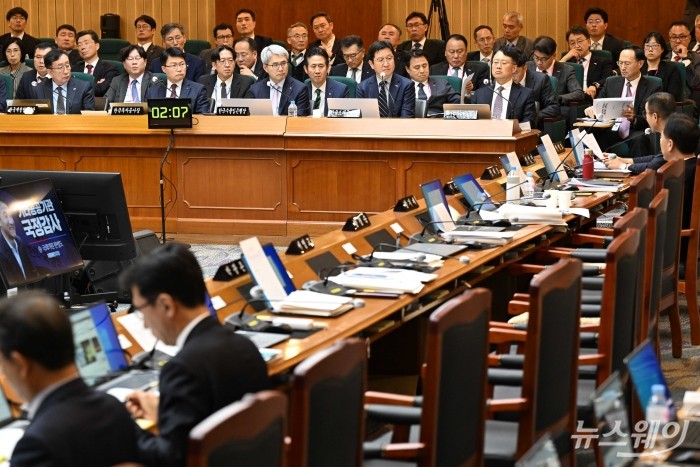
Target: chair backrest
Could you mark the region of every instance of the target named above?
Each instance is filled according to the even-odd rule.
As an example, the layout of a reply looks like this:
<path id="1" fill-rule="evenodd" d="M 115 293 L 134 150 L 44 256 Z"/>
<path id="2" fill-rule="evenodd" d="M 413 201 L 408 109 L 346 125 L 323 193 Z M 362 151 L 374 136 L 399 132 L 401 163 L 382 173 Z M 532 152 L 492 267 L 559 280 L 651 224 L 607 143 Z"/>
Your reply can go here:
<path id="1" fill-rule="evenodd" d="M 595 57 L 604 58 L 608 58 L 612 63 L 613 59 L 612 54 L 610 51 L 606 50 L 591 50 L 592 56 Z M 613 63 L 613 68 L 615 68 L 617 64 Z"/>
<path id="2" fill-rule="evenodd" d="M 364 394 L 366 385 L 367 348 L 365 342 L 359 339 L 350 339 L 338 343 L 311 356 L 296 367 L 292 384 L 291 399 L 290 432 L 292 441 L 289 453 L 289 465 L 309 467 L 335 465 L 361 465 L 363 457 L 362 452 L 362 441 L 364 437 Z"/>
<path id="3" fill-rule="evenodd" d="M 124 74 L 125 70 L 124 66 L 122 62 L 117 60 L 105 59 L 104 61 L 109 63 L 114 66 L 118 70 L 119 74 Z"/>
<path id="4" fill-rule="evenodd" d="M 188 39 L 185 44 L 185 52 L 198 56 L 204 50 L 211 48 L 211 45 L 209 41 L 203 40 Z"/>
<path id="5" fill-rule="evenodd" d="M 39 37 L 38 39 L 37 37 L 38 43 L 46 43 L 50 44 L 55 47 L 56 46 L 55 39 L 54 37 Z"/>
<path id="6" fill-rule="evenodd" d="M 554 76 L 549 76 L 551 85 L 555 93 L 558 97 L 559 84 L 558 86 L 558 79 Z"/>
<path id="7" fill-rule="evenodd" d="M 647 75 L 644 77 L 651 81 L 653 85 L 663 86 L 663 81 L 661 77 Z"/>
<path id="8" fill-rule="evenodd" d="M 578 374 L 579 332 L 582 264 L 577 259 L 563 259 L 533 277 L 529 287 L 530 301 L 530 310 L 525 347 L 525 363 L 523 369 L 522 396 L 530 402 L 530 409 L 522 413 L 518 428 L 518 441 L 516 457 L 520 457 L 543 435 L 548 432 L 557 437 L 563 434 L 569 439 L 575 428 L 576 410 L 576 395 Z"/>
<path id="9" fill-rule="evenodd" d="M 668 216 L 666 224 L 666 240 L 664 244 L 664 249 L 663 266 L 664 270 L 671 269 L 670 274 L 674 274 L 677 278 L 680 247 L 680 235 L 683 205 L 683 198 L 685 165 L 683 160 L 677 159 L 666 163 L 657 171 L 656 180 L 656 190 L 658 191 L 665 187 L 669 191 L 668 210 Z"/>
<path id="10" fill-rule="evenodd" d="M 448 301 L 430 315 L 428 326 L 425 375 L 423 379 L 423 401 L 420 437 L 427 451 L 418 465 L 432 466 L 439 465 L 482 466 L 483 453 L 487 381 L 488 332 L 492 295 L 488 289 L 472 289 Z"/>
<path id="11" fill-rule="evenodd" d="M 95 82 L 94 76 L 86 73 L 80 72 L 72 72 L 71 74 L 73 78 L 74 78 L 85 81 L 90 82 L 94 88 Z"/>
<path id="12" fill-rule="evenodd" d="M 241 400 L 224 407 L 203 420 L 190 431 L 187 454 L 187 467 L 214 467 L 235 465 L 245 467 L 277 467 L 285 464 L 284 455 L 284 438 L 286 431 L 287 397 L 278 391 L 264 391 L 247 395 Z"/>
<path id="13" fill-rule="evenodd" d="M 328 76 L 328 78 L 341 83 L 345 84 L 348 88 L 350 98 L 356 98 L 357 83 L 354 79 L 342 76 Z"/>
<path id="14" fill-rule="evenodd" d="M 104 38 L 100 40 L 100 47 L 98 52 L 99 58 L 105 60 L 120 61 L 120 51 L 129 45 L 129 41 L 123 39 L 113 38 Z"/>
<path id="15" fill-rule="evenodd" d="M 658 194 L 654 197 L 649 205 L 648 212 L 646 256 L 647 263 L 645 267 L 645 271 L 643 303 L 641 324 L 637 341 L 638 345 L 648 336 L 656 345 L 657 337 L 657 328 L 663 264 L 663 257 L 666 229 L 668 202 L 668 189 L 661 189 Z"/>
<path id="16" fill-rule="evenodd" d="M 651 169 L 646 169 L 646 170 L 632 179 L 629 189 L 628 209 L 632 209 L 635 207 L 648 208 L 649 204 L 656 193 L 655 186 L 655 180 L 656 172 Z"/>
<path id="17" fill-rule="evenodd" d="M 4 74 L 0 73 L 0 77 L 4 82 L 6 94 L 6 99 L 13 99 L 14 93 L 13 81 L 12 77 L 8 74 Z"/>
<path id="18" fill-rule="evenodd" d="M 461 93 L 462 87 L 462 81 L 459 77 L 444 75 L 430 75 L 430 78 L 437 78 L 447 80 L 450 85 L 456 92 Z"/>
<path id="19" fill-rule="evenodd" d="M 668 90 L 675 95 L 678 102 L 683 101 L 687 96 L 687 82 L 686 67 L 681 61 L 677 62 L 672 60 L 669 60 L 666 62 L 669 66 L 676 67 L 679 76 L 681 81 L 681 90 Z"/>
<path id="20" fill-rule="evenodd" d="M 567 64 L 570 65 L 574 70 L 575 75 L 576 79 L 581 87 L 583 87 L 584 68 L 582 64 L 571 62 Z"/>

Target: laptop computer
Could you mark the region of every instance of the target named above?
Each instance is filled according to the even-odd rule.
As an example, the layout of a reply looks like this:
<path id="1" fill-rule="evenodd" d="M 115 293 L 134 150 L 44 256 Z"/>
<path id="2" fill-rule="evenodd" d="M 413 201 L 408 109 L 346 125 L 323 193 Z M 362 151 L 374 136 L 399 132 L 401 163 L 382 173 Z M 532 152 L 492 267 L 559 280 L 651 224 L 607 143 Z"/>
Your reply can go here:
<path id="1" fill-rule="evenodd" d="M 251 116 L 272 116 L 273 112 L 270 101 L 269 99 L 238 98 L 237 98 L 233 98 L 229 99 L 222 99 L 221 102 L 220 107 L 248 107 Z"/>
<path id="2" fill-rule="evenodd" d="M 470 172 L 453 178 L 453 180 L 459 190 L 472 208 L 485 211 L 493 211 L 497 209 L 496 205 L 490 201 L 489 202 L 490 197 L 476 179 Z M 508 161 L 507 156 L 503 156 Z"/>
<path id="3" fill-rule="evenodd" d="M 327 101 L 328 111 L 328 115 L 338 114 L 338 116 L 342 116 L 350 111 L 359 111 L 359 115 L 345 115 L 349 117 L 372 118 L 380 118 L 378 99 L 366 98 L 328 98 Z"/>
<path id="4" fill-rule="evenodd" d="M 558 454 L 549 434 L 545 433 L 515 464 L 516 467 L 558 467 L 561 465 Z"/>
<path id="5" fill-rule="evenodd" d="M 624 388 L 618 371 L 612 373 L 604 383 L 598 387 L 591 397 L 593 405 L 595 419 L 598 425 L 598 444 L 602 461 L 602 467 L 615 467 L 631 463 L 631 459 L 637 457 L 632 444 L 630 421 L 627 409 L 627 402 Z"/>

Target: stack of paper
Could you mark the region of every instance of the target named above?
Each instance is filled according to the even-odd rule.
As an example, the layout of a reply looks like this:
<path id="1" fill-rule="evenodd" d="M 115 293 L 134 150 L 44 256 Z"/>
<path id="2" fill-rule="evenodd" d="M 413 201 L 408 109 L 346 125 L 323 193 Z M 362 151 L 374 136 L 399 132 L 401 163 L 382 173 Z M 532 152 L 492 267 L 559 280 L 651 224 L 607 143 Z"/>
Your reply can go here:
<path id="1" fill-rule="evenodd" d="M 515 232 L 513 231 L 506 231 L 502 228 L 484 227 L 465 228 L 469 226 L 463 226 L 449 232 L 443 234 L 442 237 L 460 240 L 476 241 L 483 243 L 497 245 L 503 245 L 512 242 Z"/>
<path id="2" fill-rule="evenodd" d="M 507 219 L 514 223 L 521 224 L 536 224 L 559 225 L 565 225 L 562 216 L 562 212 L 556 209 L 532 206 L 526 206 L 508 203 L 501 206 L 498 210 L 503 219 Z"/>
<path id="3" fill-rule="evenodd" d="M 425 263 L 431 267 L 440 267 L 444 262 L 441 257 L 441 256 L 433 254 L 419 252 L 406 249 L 400 249 L 400 250 L 389 252 L 385 252 L 377 251 L 373 253 L 373 258 L 391 262 L 418 262 Z"/>
<path id="4" fill-rule="evenodd" d="M 395 293 L 399 294 L 406 293 L 410 293 L 415 294 L 420 292 L 424 286 L 423 283 L 428 282 L 436 278 L 437 274 L 430 274 L 412 270 L 371 267 L 359 267 L 330 278 L 333 281 L 346 287 L 358 289 L 368 289 L 380 292 Z"/>
<path id="5" fill-rule="evenodd" d="M 342 307 L 351 303 L 352 299 L 351 297 L 340 296 L 325 294 L 304 290 L 296 290 L 289 294 L 283 301 L 273 304 L 273 309 L 282 311 L 295 310 L 305 310 L 332 311 Z"/>
<path id="6" fill-rule="evenodd" d="M 586 180 L 573 178 L 568 183 L 569 186 L 575 186 L 579 188 L 579 190 L 591 192 L 619 192 L 625 186 L 621 183 L 602 180 Z"/>

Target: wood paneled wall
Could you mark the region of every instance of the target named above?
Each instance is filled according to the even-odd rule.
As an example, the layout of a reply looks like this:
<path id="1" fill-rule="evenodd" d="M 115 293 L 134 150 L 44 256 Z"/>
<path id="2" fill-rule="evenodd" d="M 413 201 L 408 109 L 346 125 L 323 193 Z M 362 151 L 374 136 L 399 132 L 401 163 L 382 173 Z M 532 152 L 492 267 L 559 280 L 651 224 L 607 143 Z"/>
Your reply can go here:
<path id="1" fill-rule="evenodd" d="M 35 37 L 54 37 L 56 27 L 62 24 L 72 24 L 77 30 L 92 29 L 100 33 L 100 16 L 107 13 L 120 14 L 120 34 L 123 39 L 134 40 L 133 20 L 141 14 L 147 14 L 155 18 L 159 28 L 166 22 L 180 22 L 185 25 L 188 37 L 192 38 L 212 40 L 211 31 L 215 23 L 215 0 L 0 0 L 2 19 L 2 34 L 8 31 L 5 13 L 14 6 L 21 6 L 29 13 L 28 32 Z M 156 33 L 156 43 L 161 44 L 160 33 Z"/>

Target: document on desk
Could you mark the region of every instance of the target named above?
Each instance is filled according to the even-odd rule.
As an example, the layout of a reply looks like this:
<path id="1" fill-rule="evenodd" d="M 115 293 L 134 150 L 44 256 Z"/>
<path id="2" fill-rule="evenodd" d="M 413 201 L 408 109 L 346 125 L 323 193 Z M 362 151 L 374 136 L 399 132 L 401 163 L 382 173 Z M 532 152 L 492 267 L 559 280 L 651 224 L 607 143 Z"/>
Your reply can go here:
<path id="1" fill-rule="evenodd" d="M 568 183 L 569 186 L 577 186 L 580 190 L 588 192 L 619 192 L 624 187 L 624 183 L 619 183 L 615 181 L 601 180 L 589 180 L 572 178 Z"/>
<path id="2" fill-rule="evenodd" d="M 401 249 L 396 251 L 391 252 L 375 251 L 372 258 L 380 259 L 386 261 L 404 261 L 402 262 L 418 261 L 426 263 L 431 266 L 441 266 L 443 262 L 442 257 L 438 255 L 405 249 Z"/>
<path id="3" fill-rule="evenodd" d="M 442 234 L 443 237 L 453 239 L 475 241 L 483 243 L 498 245 L 503 245 L 512 242 L 515 232 L 502 230 L 500 231 L 490 231 L 483 228 L 470 230 L 455 230 Z"/>
<path id="4" fill-rule="evenodd" d="M 331 312 L 351 305 L 352 299 L 351 297 L 333 295 L 304 290 L 296 290 L 288 295 L 285 299 L 280 302 L 271 302 L 274 311 L 279 311 L 286 312 L 298 310 L 320 311 Z"/>
<path id="5" fill-rule="evenodd" d="M 434 280 L 437 276 L 436 274 L 424 273 L 417 271 L 402 269 L 397 269 L 374 267 L 359 267 L 330 278 L 334 282 L 350 288 L 369 290 L 398 294 L 409 293 L 415 294 L 420 292 L 424 287 L 423 283 Z"/>
<path id="6" fill-rule="evenodd" d="M 561 210 L 543 207 L 525 206 L 516 204 L 508 203 L 501 206 L 497 211 L 502 215 L 503 219 L 507 219 L 516 224 L 535 224 L 558 225 L 566 225 L 562 217 Z"/>

